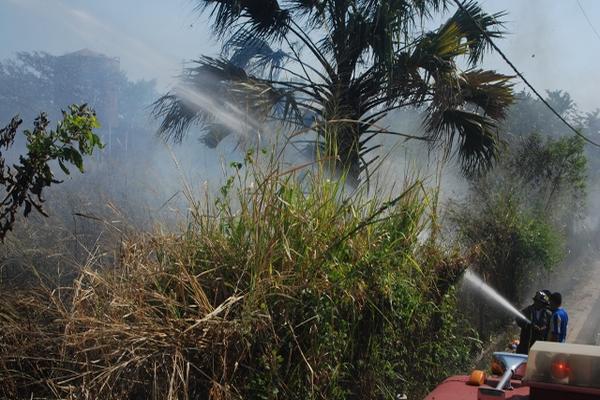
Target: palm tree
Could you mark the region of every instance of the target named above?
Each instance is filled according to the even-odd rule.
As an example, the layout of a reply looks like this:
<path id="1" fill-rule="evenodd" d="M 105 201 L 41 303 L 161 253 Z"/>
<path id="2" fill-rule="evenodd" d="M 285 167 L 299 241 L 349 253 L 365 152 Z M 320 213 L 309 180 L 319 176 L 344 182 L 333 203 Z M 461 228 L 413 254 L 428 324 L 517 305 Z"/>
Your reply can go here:
<path id="1" fill-rule="evenodd" d="M 226 111 L 236 117 L 250 116 L 260 122 L 277 120 L 316 132 L 319 144 L 326 152 L 334 151 L 342 165 L 349 168 L 352 175 L 359 176 L 375 158 L 366 156 L 377 147 L 371 140 L 381 134 L 408 136 L 377 124 L 390 112 L 405 107 L 416 107 L 424 112 L 425 135 L 408 137 L 429 142 L 430 146 L 442 146 L 446 155 L 457 154 L 465 173 L 473 173 L 491 165 L 497 156 L 499 142 L 497 128 L 513 99 L 510 77 L 477 68 L 489 46 L 488 39 L 503 36 L 501 19 L 505 13 L 486 14 L 475 1 L 468 2 L 437 29 L 426 32 L 422 26 L 436 14 L 446 11 L 448 0 L 197 0 L 197 12 L 209 11 L 214 33 L 225 40 L 220 58 L 203 57 L 185 70 L 179 85 L 156 101 L 153 114 L 162 120 L 159 131 L 167 138 L 180 140 L 193 124 L 199 124 L 205 133 L 204 142 L 213 147 L 236 127 L 217 115 Z M 199 92 L 203 101 L 210 99 L 210 106 L 199 107 L 194 98 Z"/>

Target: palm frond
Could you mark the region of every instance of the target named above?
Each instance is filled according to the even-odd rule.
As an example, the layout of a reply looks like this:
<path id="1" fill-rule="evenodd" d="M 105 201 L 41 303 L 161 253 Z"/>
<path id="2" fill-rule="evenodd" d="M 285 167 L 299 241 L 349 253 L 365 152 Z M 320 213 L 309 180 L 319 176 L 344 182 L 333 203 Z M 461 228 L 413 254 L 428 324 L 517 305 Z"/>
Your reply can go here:
<path id="1" fill-rule="evenodd" d="M 412 9 L 418 18 L 428 18 L 432 16 L 432 13 L 436 12 L 436 13 L 444 10 L 447 8 L 448 0 L 411 0 L 406 3 L 410 3 Z"/>
<path id="2" fill-rule="evenodd" d="M 286 90 L 268 81 L 249 75 L 241 68 L 227 60 L 204 57 L 186 70 L 179 83 L 173 90 L 160 98 L 153 104 L 153 115 L 162 120 L 158 133 L 168 140 L 181 141 L 187 131 L 195 125 L 205 133 L 204 142 L 213 148 L 227 135 L 244 131 L 259 132 L 269 118 L 297 121 L 301 121 L 301 112 L 292 90 Z"/>
<path id="3" fill-rule="evenodd" d="M 373 38 L 371 22 L 365 18 L 363 13 L 356 11 L 348 11 L 343 17 L 343 21 L 337 21 L 331 25 L 329 34 L 324 36 L 319 42 L 319 50 L 325 55 L 333 57 L 338 73 L 343 75 L 350 76 L 354 73 L 358 64 L 368 52 L 372 53 L 372 47 Z M 338 24 L 343 26 L 338 27 Z"/>
<path id="4" fill-rule="evenodd" d="M 357 0 L 356 3 L 359 9 L 373 20 L 388 21 L 387 23 L 380 24 L 389 30 L 385 34 L 398 37 L 402 34 L 406 39 L 416 24 L 431 18 L 433 14 L 443 10 L 447 8 L 448 0 Z"/>
<path id="5" fill-rule="evenodd" d="M 436 31 L 423 35 L 415 42 L 411 52 L 406 51 L 397 53 L 387 75 L 379 78 L 386 92 L 386 96 L 391 100 L 385 104 L 407 101 L 412 102 L 424 102 L 432 91 L 445 91 L 457 89 L 453 78 L 457 70 L 454 58 L 468 53 L 468 47 L 460 41 L 459 30 L 455 23 L 445 25 Z M 433 78 L 435 87 L 431 86 L 430 78 Z"/>
<path id="6" fill-rule="evenodd" d="M 425 34 L 415 44 L 411 57 L 411 63 L 416 66 L 422 68 L 435 78 L 439 77 L 440 74 L 452 73 L 456 70 L 454 59 L 459 56 L 467 54 L 469 49 L 467 43 L 461 40 L 461 32 L 459 26 L 453 22 L 449 22 L 436 31 Z"/>
<path id="7" fill-rule="evenodd" d="M 209 117 L 203 113 L 198 113 L 196 109 L 187 104 L 177 93 L 170 91 L 159 98 L 152 104 L 152 115 L 161 121 L 158 131 L 159 135 L 168 140 L 172 140 L 179 143 L 192 126 L 206 122 Z"/>
<path id="8" fill-rule="evenodd" d="M 513 77 L 500 74 L 493 71 L 477 69 L 465 72 L 461 76 L 460 85 L 463 98 L 468 102 L 473 104 L 482 109 L 486 115 L 496 120 L 505 118 L 507 112 L 509 107 L 513 102 L 514 98 L 512 89 L 513 85 L 510 81 Z"/>
<path id="9" fill-rule="evenodd" d="M 472 67 L 482 60 L 484 53 L 492 49 L 487 37 L 492 39 L 501 38 L 504 34 L 502 17 L 506 16 L 506 12 L 499 12 L 492 14 L 487 14 L 475 0 L 472 0 L 464 5 L 464 10 L 458 9 L 454 15 L 450 18 L 449 22 L 457 25 L 466 41 L 469 47 L 469 53 L 468 62 Z M 482 29 L 485 33 L 481 32 Z"/>
<path id="10" fill-rule="evenodd" d="M 204 131 L 214 120 L 214 115 L 206 109 L 222 103 L 228 90 L 228 83 L 236 81 L 246 81 L 248 77 L 244 70 L 226 61 L 204 57 L 194 62 L 192 67 L 186 68 L 178 86 L 158 99 L 153 105 L 152 114 L 161 121 L 159 128 L 159 134 L 169 140 L 180 142 L 191 127 L 195 125 L 200 125 Z"/>
<path id="11" fill-rule="evenodd" d="M 301 18 L 306 18 L 307 22 L 307 26 L 309 29 L 313 29 L 321 25 L 325 17 L 326 7 L 330 0 L 288 0 L 289 8 L 290 12 Z"/>
<path id="12" fill-rule="evenodd" d="M 225 126 L 221 124 L 215 123 L 205 123 L 204 128 L 205 134 L 199 139 L 203 144 L 209 148 L 213 149 L 217 147 L 221 141 L 232 134 L 232 130 Z"/>
<path id="13" fill-rule="evenodd" d="M 268 70 L 268 76 L 272 79 L 280 68 L 284 66 L 289 57 L 288 54 L 281 50 L 273 50 L 268 42 L 245 29 L 241 29 L 224 44 L 222 54 L 225 55 L 231 54 L 228 61 L 235 65 L 254 75 L 263 76 Z"/>
<path id="14" fill-rule="evenodd" d="M 286 33 L 290 16 L 288 11 L 281 8 L 277 0 L 196 0 L 197 4 L 196 10 L 199 12 L 205 12 L 208 8 L 210 11 L 210 15 L 214 20 L 213 29 L 217 35 L 222 35 L 235 26 L 243 25 L 257 35 L 266 38 L 278 37 Z"/>
<path id="15" fill-rule="evenodd" d="M 432 142 L 439 146 L 442 145 L 449 155 L 454 143 L 458 143 L 457 153 L 463 173 L 467 175 L 474 175 L 491 167 L 498 156 L 499 141 L 495 121 L 486 116 L 460 109 L 446 109 L 444 110 L 436 110 L 428 114 L 425 123 L 426 128 Z"/>

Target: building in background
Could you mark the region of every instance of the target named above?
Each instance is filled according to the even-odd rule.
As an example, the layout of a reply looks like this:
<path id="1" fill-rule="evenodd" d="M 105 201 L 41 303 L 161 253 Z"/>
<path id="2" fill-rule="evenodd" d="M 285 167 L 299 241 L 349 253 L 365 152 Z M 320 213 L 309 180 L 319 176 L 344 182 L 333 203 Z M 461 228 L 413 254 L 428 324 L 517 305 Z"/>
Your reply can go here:
<path id="1" fill-rule="evenodd" d="M 69 76 L 68 80 L 62 79 L 54 81 L 54 98 L 57 103 L 62 105 L 74 103 L 86 102 L 95 109 L 102 127 L 103 140 L 107 146 L 106 150 L 110 153 L 113 149 L 115 139 L 126 145 L 127 139 L 113 137 L 114 130 L 119 127 L 119 90 L 123 80 L 123 75 L 120 69 L 120 58 L 112 58 L 100 53 L 87 49 L 81 50 L 63 55 L 58 57 L 56 66 L 61 69 L 60 73 Z"/>

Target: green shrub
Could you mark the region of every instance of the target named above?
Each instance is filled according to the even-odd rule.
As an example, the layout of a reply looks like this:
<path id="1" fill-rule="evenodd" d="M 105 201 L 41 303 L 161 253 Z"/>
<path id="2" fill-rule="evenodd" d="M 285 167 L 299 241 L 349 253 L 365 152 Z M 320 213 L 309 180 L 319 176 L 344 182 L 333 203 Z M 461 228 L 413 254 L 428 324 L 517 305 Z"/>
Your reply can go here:
<path id="1" fill-rule="evenodd" d="M 522 209 L 519 203 L 507 195 L 498 193 L 477 212 L 463 210 L 456 219 L 460 224 L 460 233 L 463 241 L 467 246 L 478 247 L 478 255 L 475 267 L 486 279 L 490 285 L 497 289 L 515 303 L 520 300 L 519 296 L 523 289 L 531 286 L 536 276 L 542 271 L 549 271 L 561 261 L 564 251 L 564 238 L 551 223 L 541 215 Z"/>

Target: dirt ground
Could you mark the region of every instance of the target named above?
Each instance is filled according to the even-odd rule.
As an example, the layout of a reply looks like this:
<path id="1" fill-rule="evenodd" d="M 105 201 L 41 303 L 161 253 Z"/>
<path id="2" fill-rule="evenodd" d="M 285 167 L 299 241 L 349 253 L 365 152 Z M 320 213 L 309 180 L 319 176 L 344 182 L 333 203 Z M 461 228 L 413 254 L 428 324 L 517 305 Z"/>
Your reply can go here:
<path id="1" fill-rule="evenodd" d="M 590 344 L 595 344 L 600 345 L 598 342 L 600 331 L 600 262 L 596 262 L 589 274 L 582 274 L 577 277 L 577 284 L 574 289 L 564 293 L 563 298 L 563 306 L 567 311 L 569 315 L 569 324 L 568 328 L 567 341 L 571 343 Z"/>

